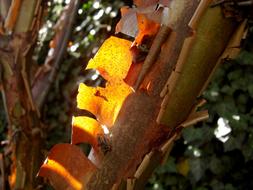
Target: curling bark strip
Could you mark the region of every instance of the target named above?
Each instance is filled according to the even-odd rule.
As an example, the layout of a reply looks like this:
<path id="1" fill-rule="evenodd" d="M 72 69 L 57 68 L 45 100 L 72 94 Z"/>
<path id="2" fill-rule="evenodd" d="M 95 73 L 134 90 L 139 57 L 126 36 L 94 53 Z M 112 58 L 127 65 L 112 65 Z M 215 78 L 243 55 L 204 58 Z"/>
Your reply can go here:
<path id="1" fill-rule="evenodd" d="M 144 155 L 149 152 L 151 148 L 157 146 L 165 139 L 170 129 L 159 126 L 155 120 L 158 114 L 162 100 L 160 93 L 164 86 L 169 76 L 172 71 L 177 59 L 184 40 L 189 34 L 188 27 L 187 25 L 195 10 L 198 4 L 198 1 L 186 0 L 180 5 L 184 7 L 184 11 L 174 14 L 179 14 L 181 15 L 174 18 L 180 18 L 177 25 L 164 44 L 159 57 L 156 63 L 152 68 L 148 75 L 149 80 L 154 88 L 149 92 L 138 90 L 134 93 L 128 96 L 123 105 L 116 120 L 114 127 L 112 129 L 112 151 L 107 154 L 104 158 L 100 169 L 95 172 L 87 185 L 87 189 L 111 189 L 114 183 L 118 183 L 124 178 L 133 176 L 136 168 L 143 158 Z"/>
<path id="2" fill-rule="evenodd" d="M 221 12 L 219 7 L 211 9 L 208 8 L 210 0 L 196 1 L 188 0 L 180 1 L 175 0 L 170 4 L 177 8 L 172 17 L 177 20 L 173 22 L 173 27 L 170 34 L 163 44 L 159 43 L 155 49 L 149 53 L 148 57 L 153 57 L 150 62 L 151 67 L 149 67 L 141 79 L 141 83 L 152 88 L 136 88 L 136 92 L 128 95 L 123 104 L 110 131 L 110 141 L 111 147 L 110 151 L 105 154 L 98 168 L 90 173 L 91 177 L 85 185 L 87 189 L 101 189 L 108 190 L 116 186 L 124 179 L 134 176 L 136 169 L 143 159 L 145 155 L 151 151 L 161 151 L 164 143 L 178 135 L 174 129 L 185 124 L 186 120 L 191 117 L 198 97 L 217 61 L 220 55 L 223 51 L 230 37 L 237 24 L 222 17 Z M 113 73 L 108 72 L 104 67 L 112 67 L 110 63 L 97 68 L 104 77 L 113 77 Z M 102 98 L 101 101 L 108 101 L 105 94 L 93 92 L 90 94 L 98 97 L 95 98 Z M 166 84 L 167 81 L 174 68 L 177 75 Z M 206 118 L 206 112 L 196 112 L 200 115 L 199 119 Z M 155 157 L 154 162 L 159 162 L 165 155 L 159 154 L 160 157 Z M 99 114 L 95 111 L 102 108 L 94 108 L 94 115 L 99 119 Z M 78 105 L 81 109 L 88 109 L 86 103 L 82 106 Z M 173 83 L 173 87 L 167 88 L 171 83 Z M 140 173 L 137 176 L 145 176 Z M 104 64 L 103 60 L 98 63 Z M 133 183 L 128 180 L 129 184 Z"/>
<path id="3" fill-rule="evenodd" d="M 186 38 L 192 35 L 191 29 L 188 25 L 198 4 L 198 1 L 185 1 L 186 5 L 183 12 L 178 21 L 178 25 L 172 32 L 170 36 L 165 43 L 158 60 L 150 72 L 148 78 L 155 88 L 148 95 L 142 91 L 138 91 L 127 98 L 119 114 L 112 132 L 112 152 L 108 153 L 103 160 L 101 168 L 94 173 L 93 177 L 89 180 L 88 189 L 110 189 L 114 183 L 118 183 L 122 178 L 131 176 L 133 171 L 143 157 L 151 147 L 155 147 L 163 138 L 166 127 L 160 126 L 152 119 L 157 117 L 162 100 L 159 95 L 179 57 L 180 51 Z M 220 7 L 213 9 L 208 8 L 204 15 L 199 14 L 201 20 L 194 23 L 198 26 L 194 39 L 193 48 L 188 50 L 187 62 L 183 65 L 180 75 L 174 89 L 169 95 L 170 98 L 165 109 L 166 110 L 160 121 L 168 126 L 167 132 L 176 127 L 186 119 L 212 69 L 212 62 L 215 64 L 227 43 L 236 26 L 234 22 L 226 19 L 222 17 Z M 193 56 L 191 52 L 199 52 Z M 188 64 L 189 60 L 193 62 Z"/>
<path id="4" fill-rule="evenodd" d="M 36 111 L 29 87 L 29 83 L 27 73 L 29 62 L 27 58 L 28 52 L 30 52 L 32 45 L 35 41 L 36 36 L 31 35 L 31 30 L 35 30 L 35 28 L 31 29 L 30 27 L 33 20 L 40 20 L 40 17 L 35 18 L 37 8 L 41 6 L 40 1 L 34 0 L 26 0 L 22 1 L 13 1 L 12 8 L 15 2 L 17 3 L 13 9 L 9 9 L 8 15 L 5 19 L 6 24 L 4 29 L 5 34 L 1 35 L 1 44 L 3 45 L 0 50 L 0 61 L 3 66 L 3 89 L 9 122 L 9 138 L 11 143 L 12 153 L 12 161 L 11 174 L 9 177 L 10 186 L 14 189 L 28 189 L 26 190 L 34 189 L 35 185 L 35 179 L 41 160 L 41 135 L 40 131 L 41 125 L 39 118 L 38 112 Z M 13 20 L 8 19 L 10 14 L 14 16 Z"/>

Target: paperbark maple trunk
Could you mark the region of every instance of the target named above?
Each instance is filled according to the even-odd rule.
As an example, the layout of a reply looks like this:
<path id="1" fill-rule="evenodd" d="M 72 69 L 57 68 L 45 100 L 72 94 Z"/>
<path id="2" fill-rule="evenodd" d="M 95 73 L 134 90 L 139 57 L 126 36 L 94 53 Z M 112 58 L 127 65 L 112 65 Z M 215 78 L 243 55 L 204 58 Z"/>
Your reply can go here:
<path id="1" fill-rule="evenodd" d="M 12 0 L 11 2 L 7 0 L 3 0 L 0 3 L 0 80 L 2 88 L 1 90 L 3 95 L 8 123 L 8 127 L 10 147 L 12 154 L 12 160 L 11 173 L 9 177 L 9 181 L 11 189 L 30 190 L 38 188 L 39 182 L 36 176 L 43 159 L 41 151 L 43 147 L 43 144 L 46 130 L 40 117 L 40 110 L 47 96 L 49 90 L 56 76 L 60 64 L 67 47 L 68 42 L 72 29 L 76 14 L 81 0 L 71 0 L 62 13 L 58 23 L 60 28 L 55 34 L 54 40 L 56 43 L 53 56 L 49 57 L 38 71 L 32 85 L 30 84 L 32 80 L 29 77 L 33 65 L 32 56 L 34 43 L 36 42 L 38 31 L 40 28 L 44 2 L 40 0 Z M 43 69 L 43 67 L 48 67 L 49 64 L 51 69 Z"/>
<path id="2" fill-rule="evenodd" d="M 137 167 L 148 152 L 153 149 L 158 156 L 159 161 L 164 156 L 160 154 L 161 146 L 168 139 L 173 137 L 181 128 L 180 124 L 185 121 L 196 103 L 202 89 L 212 72 L 220 55 L 221 55 L 225 48 L 231 35 L 236 27 L 236 23 L 221 16 L 221 9 L 217 7 L 207 11 L 211 0 L 205 0 L 201 1 L 193 0 L 173 0 L 175 8 L 170 10 L 176 21 L 174 28 L 162 47 L 160 54 L 149 73 L 145 76 L 142 85 L 149 86 L 149 90 L 141 89 L 137 89 L 136 92 L 127 97 L 123 105 L 112 129 L 112 137 L 111 142 L 112 148 L 111 152 L 107 153 L 103 159 L 100 168 L 94 172 L 87 185 L 88 190 L 102 189 L 107 190 L 112 188 L 114 184 L 119 184 L 121 180 L 133 177 Z M 175 67 L 179 78 L 176 82 L 172 91 L 168 92 L 170 83 L 166 85 L 167 80 Z M 162 99 L 169 95 L 169 102 Z M 161 92 L 167 87 L 165 94 Z M 212 20 L 212 13 L 214 17 Z"/>
<path id="3" fill-rule="evenodd" d="M 2 1 L 0 6 L 5 6 L 5 12 L 1 11 L 1 15 L 3 24 L 1 29 L 0 38 L 0 60 L 2 71 L 2 76 L 1 80 L 2 86 L 2 93 L 6 107 L 6 113 L 8 121 L 8 130 L 9 146 L 11 150 L 11 156 L 12 162 L 11 169 L 11 173 L 9 177 L 9 182 L 12 189 L 23 189 L 28 190 L 35 189 L 36 184 L 35 179 L 42 160 L 41 148 L 42 146 L 42 122 L 41 124 L 39 113 L 33 100 L 30 88 L 29 72 L 32 64 L 32 57 L 33 45 L 36 40 L 42 10 L 41 5 L 41 1 L 37 0 L 12 1 L 12 2 Z"/>
<path id="4" fill-rule="evenodd" d="M 12 170 L 13 177 L 16 175 L 15 179 L 11 178 L 11 183 L 15 181 L 15 188 L 20 189 L 31 189 L 41 160 L 40 156 L 41 144 L 41 125 L 38 114 L 30 98 L 31 96 L 27 90 L 26 85 L 27 79 L 24 77 L 23 72 L 28 62 L 27 55 L 25 55 L 23 47 L 30 43 L 23 38 L 19 39 L 21 37 L 15 36 L 9 42 L 8 53 L 1 52 L 1 63 L 5 65 L 10 72 L 9 74 L 5 74 L 2 80 L 7 111 L 9 123 L 9 138 L 12 148 L 12 159 L 13 163 Z M 16 44 L 12 46 L 13 43 Z"/>
<path id="5" fill-rule="evenodd" d="M 178 21 L 176 31 L 172 31 L 170 35 L 164 44 L 158 59 L 157 62 L 158 69 L 155 69 L 155 73 L 152 77 L 151 82 L 151 87 L 149 92 L 139 90 L 135 93 L 131 94 L 125 101 L 118 116 L 112 131 L 112 151 L 107 154 L 103 160 L 101 168 L 93 175 L 88 184 L 88 190 L 102 189 L 108 190 L 111 189 L 114 183 L 119 183 L 120 180 L 129 176 L 133 176 L 137 166 L 148 152 L 157 145 L 166 139 L 171 129 L 160 126 L 156 121 L 157 115 L 160 109 L 160 105 L 162 101 L 160 94 L 167 80 L 175 65 L 185 38 L 190 35 L 188 24 L 198 4 L 198 1 L 187 0 L 181 1 L 174 1 L 183 11 L 178 10 Z"/>

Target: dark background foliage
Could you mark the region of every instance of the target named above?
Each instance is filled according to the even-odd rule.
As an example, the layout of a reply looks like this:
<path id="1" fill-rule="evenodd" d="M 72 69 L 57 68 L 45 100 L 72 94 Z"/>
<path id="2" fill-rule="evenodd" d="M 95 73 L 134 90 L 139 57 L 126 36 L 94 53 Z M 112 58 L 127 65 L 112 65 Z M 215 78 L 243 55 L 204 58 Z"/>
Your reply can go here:
<path id="1" fill-rule="evenodd" d="M 185 129 L 183 131 L 181 139 L 177 141 L 166 164 L 158 168 L 150 180 L 148 189 L 161 189 L 183 190 L 187 189 L 206 190 L 247 190 L 253 188 L 253 183 L 251 176 L 253 169 L 253 74 L 253 30 L 252 23 L 249 23 L 250 27 L 248 36 L 242 45 L 242 50 L 238 57 L 234 60 L 225 60 L 217 71 L 211 83 L 205 92 L 203 96 L 208 102 L 205 107 L 209 110 L 210 117 L 207 121 Z M 231 129 L 229 133 L 220 138 L 218 134 L 218 126 L 223 126 L 227 129 Z"/>
<path id="2" fill-rule="evenodd" d="M 242 190 L 253 189 L 253 182 L 250 175 L 253 171 L 253 68 L 253 27 L 251 26 L 249 30 L 249 35 L 242 45 L 243 50 L 235 60 L 225 60 L 215 75 L 214 79 L 205 92 L 203 96 L 208 102 L 206 106 L 210 114 L 210 118 L 205 123 L 200 123 L 195 126 L 184 129 L 181 137 L 176 143 L 167 161 L 164 165 L 158 167 L 146 187 L 146 189 L 155 189 L 160 190 L 164 189 L 181 190 L 191 189 L 202 190 Z M 43 108 L 43 118 L 48 129 L 45 153 L 55 144 L 57 143 L 70 141 L 71 117 L 75 112 L 76 103 L 75 99 L 77 92 L 78 83 L 85 80 L 84 69 L 90 57 L 93 56 L 97 49 L 106 38 L 114 33 L 114 27 L 120 17 L 118 10 L 123 5 L 123 1 L 117 1 L 109 0 L 107 1 L 83 1 L 80 6 L 74 29 L 70 41 L 69 46 L 60 67 L 59 72 L 45 104 Z M 39 65 L 43 63 L 47 54 L 50 42 L 54 34 L 53 27 L 59 17 L 64 6 L 67 1 L 59 0 L 47 2 L 47 12 L 42 29 L 40 31 L 38 41 L 38 45 L 34 54 L 34 59 Z M 1 149 L 4 145 L 5 135 L 7 131 L 7 124 L 4 113 L 3 102 L 0 100 L 0 131 Z M 228 132 L 222 137 L 218 137 L 218 126 L 222 126 Z"/>

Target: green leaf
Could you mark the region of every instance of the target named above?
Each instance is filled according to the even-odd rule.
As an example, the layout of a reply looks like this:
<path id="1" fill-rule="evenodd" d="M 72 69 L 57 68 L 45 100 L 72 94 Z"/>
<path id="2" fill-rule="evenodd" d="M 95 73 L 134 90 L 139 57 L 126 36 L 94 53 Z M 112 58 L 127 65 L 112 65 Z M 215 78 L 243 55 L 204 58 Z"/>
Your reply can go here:
<path id="1" fill-rule="evenodd" d="M 177 173 L 177 167 L 175 162 L 175 158 L 174 158 L 170 156 L 169 156 L 166 163 L 158 168 L 156 172 L 158 173 L 156 174 L 163 174 L 168 172 L 169 173 Z"/>
<path id="2" fill-rule="evenodd" d="M 253 134 L 251 133 L 248 134 L 248 139 L 245 143 L 242 149 L 242 152 L 244 156 L 246 161 L 253 160 Z"/>
<path id="3" fill-rule="evenodd" d="M 189 143 L 202 139 L 202 131 L 201 129 L 197 129 L 192 127 L 187 128 L 183 129 L 182 134 L 183 137 L 187 143 Z"/>
<path id="4" fill-rule="evenodd" d="M 208 188 L 204 187 L 197 187 L 197 188 L 193 190 L 208 190 Z"/>
<path id="5" fill-rule="evenodd" d="M 204 178 L 204 174 L 206 169 L 206 163 L 204 163 L 202 159 L 198 158 L 194 158 L 196 159 L 190 159 L 190 172 L 192 177 L 192 181 L 193 183 L 198 182 L 203 176 Z"/>
<path id="6" fill-rule="evenodd" d="M 236 188 L 231 184 L 226 184 L 224 190 L 236 190 Z"/>
<path id="7" fill-rule="evenodd" d="M 241 51 L 237 58 L 236 57 L 237 62 L 242 63 L 246 65 L 252 65 L 253 63 L 253 54 L 247 51 L 243 50 L 244 51 Z"/>
<path id="8" fill-rule="evenodd" d="M 238 80 L 242 75 L 243 77 L 243 71 L 241 70 L 234 70 L 227 75 L 227 76 L 230 81 L 234 81 Z"/>
<path id="9" fill-rule="evenodd" d="M 240 137 L 239 135 L 236 137 L 230 135 L 228 140 L 224 143 L 224 151 L 226 152 L 231 151 L 237 149 L 241 149 L 244 138 L 244 136 L 242 136 Z"/>
<path id="10" fill-rule="evenodd" d="M 216 180 L 212 180 L 211 184 L 210 184 L 213 190 L 224 190 L 224 184 L 220 181 Z"/>
<path id="11" fill-rule="evenodd" d="M 221 174 L 223 171 L 223 166 L 221 160 L 219 159 L 215 156 L 213 156 L 210 163 L 210 169 L 212 172 L 213 173 L 217 175 Z"/>
<path id="12" fill-rule="evenodd" d="M 253 84 L 249 84 L 248 87 L 248 91 L 251 98 L 253 98 Z"/>

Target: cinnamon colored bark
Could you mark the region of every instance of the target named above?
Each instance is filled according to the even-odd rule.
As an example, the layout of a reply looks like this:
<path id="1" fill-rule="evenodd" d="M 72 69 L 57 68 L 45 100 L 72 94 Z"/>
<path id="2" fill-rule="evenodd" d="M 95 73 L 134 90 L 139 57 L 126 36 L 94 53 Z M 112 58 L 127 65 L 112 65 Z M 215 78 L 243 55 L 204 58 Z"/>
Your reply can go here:
<path id="1" fill-rule="evenodd" d="M 26 56 L 31 43 L 29 36 L 25 34 L 15 34 L 9 41 L 4 50 L 8 50 L 8 52 L 0 51 L 1 62 L 4 66 L 3 87 L 6 100 L 7 112 L 9 120 L 9 139 L 11 143 L 12 151 L 12 172 L 11 176 L 16 176 L 15 181 L 11 182 L 11 187 L 17 189 L 25 189 L 29 190 L 35 188 L 35 177 L 42 160 L 41 153 L 41 139 L 42 125 L 39 118 L 38 113 L 35 108 L 29 93 L 26 87 L 27 79 L 24 74 L 25 66 L 27 64 L 26 60 Z M 14 173 L 14 168 L 16 168 L 16 173 Z"/>
<path id="2" fill-rule="evenodd" d="M 160 93 L 175 65 L 185 38 L 190 35 L 188 24 L 198 4 L 198 0 L 186 0 L 182 2 L 184 10 L 180 12 L 179 19 L 177 24 L 163 46 L 159 57 L 148 76 L 144 79 L 144 83 L 151 82 L 149 91 L 139 90 L 135 93 L 131 94 L 125 101 L 122 107 L 114 126 L 112 130 L 112 151 L 105 156 L 102 162 L 101 168 L 94 173 L 87 185 L 87 189 L 92 190 L 102 189 L 104 190 L 111 189 L 114 183 L 118 183 L 123 177 L 133 176 L 133 173 L 145 154 L 149 152 L 151 148 L 160 145 L 166 138 L 169 133 L 170 128 L 159 126 L 156 121 L 162 100 Z"/>
<path id="3" fill-rule="evenodd" d="M 36 185 L 35 178 L 42 160 L 41 152 L 42 134 L 42 125 L 39 118 L 39 114 L 34 104 L 29 86 L 28 74 L 29 70 L 30 60 L 28 57 L 32 45 L 35 41 L 38 28 L 32 26 L 33 21 L 40 21 L 41 17 L 36 17 L 41 5 L 39 0 L 25 0 L 23 1 L 11 1 L 10 9 L 6 5 L 5 14 L 1 14 L 5 20 L 5 24 L 2 33 L 0 36 L 0 63 L 2 67 L 2 93 L 4 98 L 4 103 L 6 106 L 6 112 L 8 123 L 9 144 L 11 152 L 11 158 L 12 160 L 10 173 L 6 173 L 9 177 L 9 181 L 11 189 L 25 189 L 30 190 L 34 189 Z"/>
<path id="4" fill-rule="evenodd" d="M 45 90 L 45 87 L 47 92 L 51 84 L 47 77 L 55 76 L 57 72 L 57 67 L 51 72 L 40 75 L 39 82 L 33 85 L 37 87 L 33 95 L 29 75 L 32 64 L 31 57 L 33 51 L 32 47 L 36 41 L 42 14 L 42 0 L 31 0 L 15 1 L 13 0 L 9 9 L 0 9 L 0 16 L 5 16 L 0 19 L 5 19 L 6 24 L 0 33 L 0 62 L 1 66 L 0 73 L 2 86 L 1 90 L 5 98 L 5 102 L 8 119 L 8 129 L 10 145 L 12 153 L 12 163 L 9 175 L 9 181 L 11 189 L 28 190 L 36 189 L 37 185 L 36 176 L 43 159 L 41 151 L 43 146 L 44 136 L 44 129 L 37 103 L 41 104 L 46 97 L 39 97 Z M 71 0 L 70 7 L 66 14 L 65 20 L 67 29 L 62 31 L 61 40 L 58 50 L 59 53 L 52 63 L 58 66 L 65 51 L 73 22 L 80 0 Z"/>

